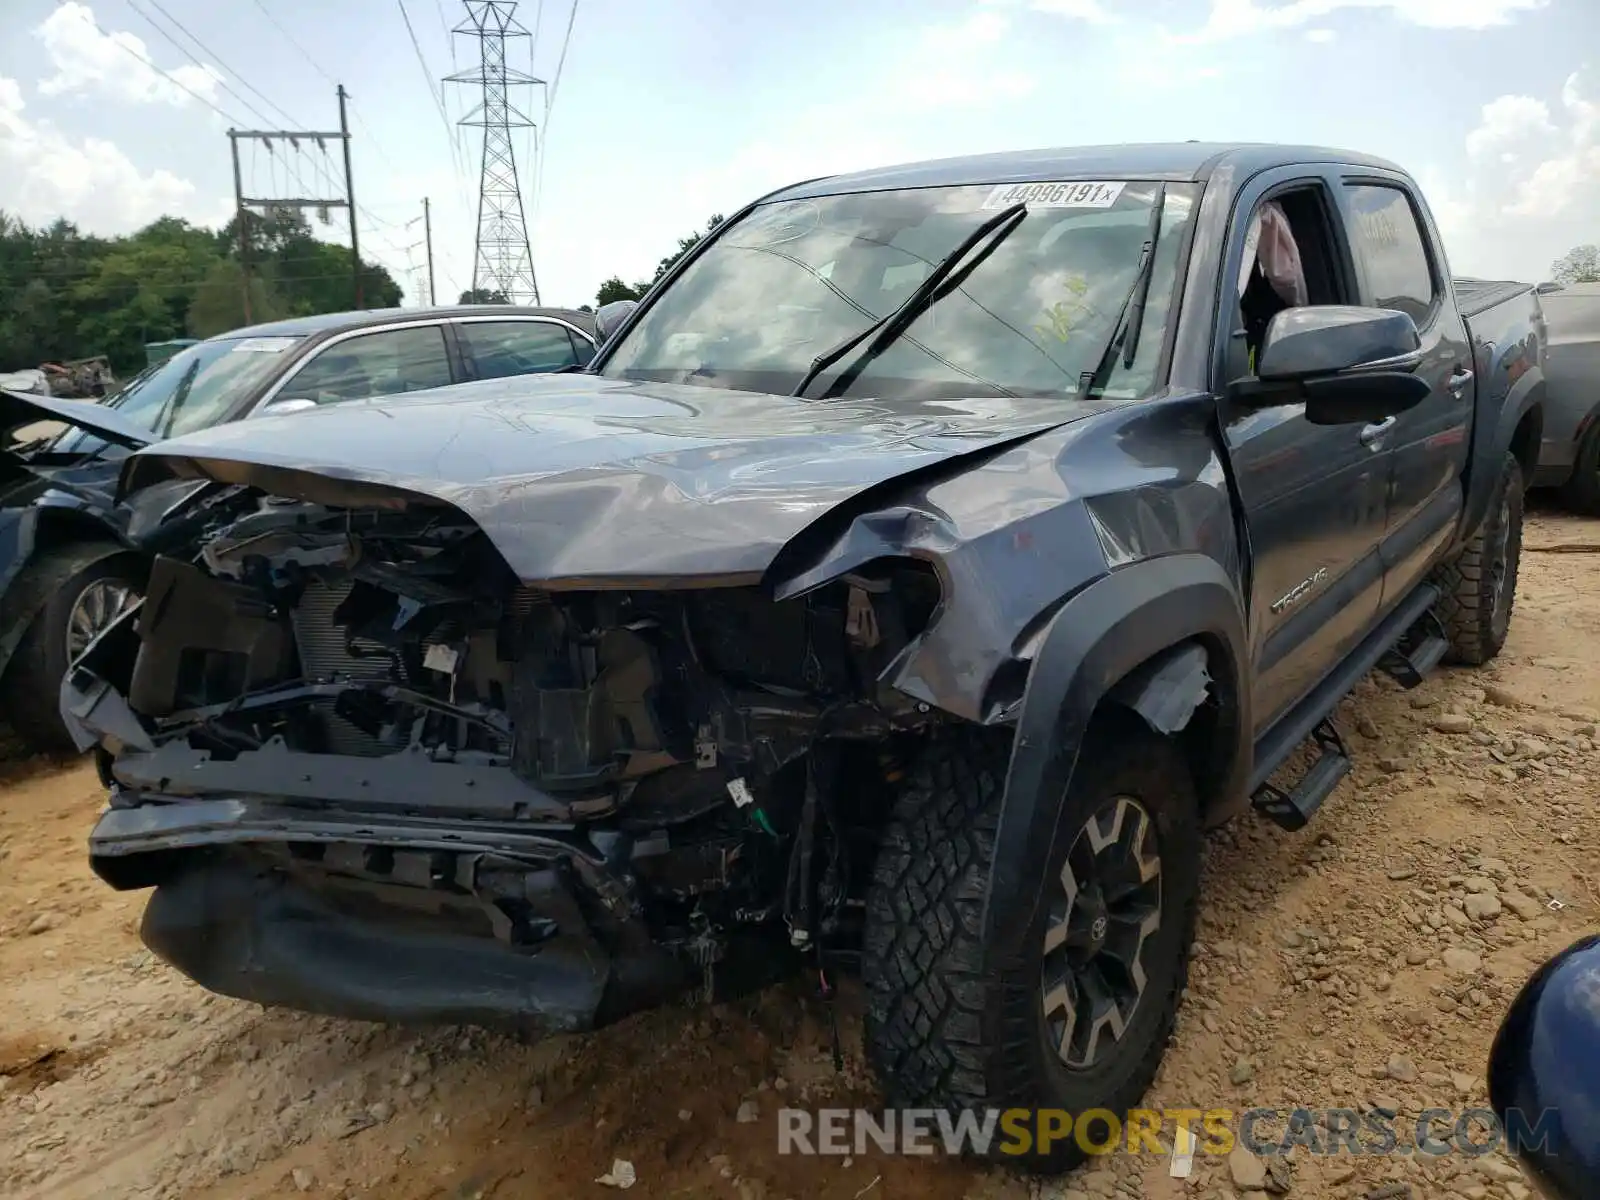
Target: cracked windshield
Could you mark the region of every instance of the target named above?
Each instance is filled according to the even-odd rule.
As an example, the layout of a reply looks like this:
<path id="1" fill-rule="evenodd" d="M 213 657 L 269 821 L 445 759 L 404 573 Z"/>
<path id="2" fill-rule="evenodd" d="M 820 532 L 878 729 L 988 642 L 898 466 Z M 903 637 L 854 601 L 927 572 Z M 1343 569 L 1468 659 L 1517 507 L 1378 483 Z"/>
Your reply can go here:
<path id="1" fill-rule="evenodd" d="M 1136 319 L 1135 284 L 1157 204 L 1161 215 L 1143 316 L 1131 366 L 1120 352 L 1092 389 L 1096 394 L 1130 399 L 1151 391 L 1173 303 L 1175 267 L 1197 196 L 1195 185 L 1150 182 L 1063 183 L 925 188 L 801 199 L 764 204 L 725 230 L 643 316 L 603 369 L 607 376 L 776 392 L 793 391 L 817 359 L 896 311 L 940 264 L 982 225 L 1020 202 L 1027 205 L 1022 221 L 997 226 L 960 258 L 958 289 L 939 296 L 877 355 L 865 354 L 869 339 L 842 356 L 806 388 L 809 395 L 1076 396 L 1104 356 L 1126 305 Z"/>

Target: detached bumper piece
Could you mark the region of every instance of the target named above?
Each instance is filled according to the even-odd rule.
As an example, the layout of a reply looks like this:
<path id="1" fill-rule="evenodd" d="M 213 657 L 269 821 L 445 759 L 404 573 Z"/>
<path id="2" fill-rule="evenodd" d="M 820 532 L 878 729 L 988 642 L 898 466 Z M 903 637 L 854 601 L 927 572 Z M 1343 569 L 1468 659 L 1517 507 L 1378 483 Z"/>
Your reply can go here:
<path id="1" fill-rule="evenodd" d="M 260 840 L 284 810 L 232 801 L 113 809 L 105 814 L 90 841 L 96 870 L 117 887 L 157 885 L 142 922 L 142 938 L 150 949 L 204 988 L 240 999 L 346 1018 L 401 1024 L 473 1024 L 523 1036 L 588 1030 L 668 999 L 685 984 L 681 961 L 655 945 L 633 911 L 626 876 L 559 838 L 517 833 L 515 855 L 480 848 L 438 849 L 439 830 L 351 825 L 343 836 L 366 834 L 373 840 L 338 840 L 340 823 L 307 815 L 306 839 Z"/>

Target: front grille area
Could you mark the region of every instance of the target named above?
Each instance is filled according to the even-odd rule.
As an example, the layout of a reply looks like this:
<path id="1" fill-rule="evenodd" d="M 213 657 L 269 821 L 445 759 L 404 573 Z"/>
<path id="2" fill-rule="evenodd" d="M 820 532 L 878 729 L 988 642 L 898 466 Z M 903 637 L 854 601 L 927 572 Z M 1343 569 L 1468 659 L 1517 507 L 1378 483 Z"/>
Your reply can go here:
<path id="1" fill-rule="evenodd" d="M 390 676 L 391 658 L 376 644 L 356 642 L 358 650 L 370 646 L 375 653 L 372 657 L 351 655 L 344 631 L 333 623 L 333 613 L 349 593 L 352 585 L 348 579 L 331 584 L 313 579 L 306 586 L 292 620 L 303 675 L 309 680 L 326 680 L 336 676 L 357 679 L 386 679 Z M 375 756 L 386 752 L 377 740 L 334 712 L 333 701 L 317 701 L 316 706 L 327 732 L 329 751 L 340 754 Z"/>

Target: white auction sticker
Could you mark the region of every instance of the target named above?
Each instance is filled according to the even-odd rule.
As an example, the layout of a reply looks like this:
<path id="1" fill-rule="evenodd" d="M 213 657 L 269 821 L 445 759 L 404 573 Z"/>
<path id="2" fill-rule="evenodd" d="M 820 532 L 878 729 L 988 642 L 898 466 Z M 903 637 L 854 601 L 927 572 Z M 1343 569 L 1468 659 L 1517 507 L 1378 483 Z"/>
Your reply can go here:
<path id="1" fill-rule="evenodd" d="M 1114 204 L 1125 187 L 1124 182 L 1065 181 L 1061 182 L 1037 182 L 999 185 L 992 190 L 982 206 L 985 210 L 1005 208 L 1018 203 L 1041 208 L 1108 208 Z"/>
<path id="2" fill-rule="evenodd" d="M 297 344 L 300 338 L 267 336 L 239 339 L 232 348 L 233 353 L 279 353 Z"/>

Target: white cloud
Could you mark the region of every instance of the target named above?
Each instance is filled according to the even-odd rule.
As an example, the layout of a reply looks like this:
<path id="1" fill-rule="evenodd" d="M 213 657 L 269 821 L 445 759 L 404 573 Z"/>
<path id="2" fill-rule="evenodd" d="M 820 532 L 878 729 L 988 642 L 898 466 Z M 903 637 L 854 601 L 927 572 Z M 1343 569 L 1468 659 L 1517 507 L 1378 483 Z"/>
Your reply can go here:
<path id="1" fill-rule="evenodd" d="M 1106 0 L 977 0 L 978 5 L 986 9 L 1008 9 L 1025 8 L 1035 12 L 1072 19 L 1095 25 L 1111 25 L 1119 19 L 1106 5 Z"/>
<path id="2" fill-rule="evenodd" d="M 37 226 L 64 218 L 102 235 L 128 233 L 163 215 L 184 216 L 201 223 L 214 224 L 226 219 L 228 207 L 221 200 L 207 201 L 197 196 L 195 185 L 162 169 L 143 174 L 115 144 L 92 137 L 76 143 L 46 123 L 30 121 L 24 114 L 23 92 L 15 80 L 0 76 L 0 210 Z"/>
<path id="3" fill-rule="evenodd" d="M 1429 28 L 1480 30 L 1508 24 L 1519 14 L 1544 8 L 1550 0 L 1295 0 L 1282 4 L 1261 3 L 1256 0 L 1213 0 L 1208 19 L 1198 30 L 1177 36 L 1188 42 L 1215 41 L 1269 31 L 1293 29 L 1312 24 L 1343 10 L 1363 10 L 1381 12 L 1403 22 Z"/>
<path id="4" fill-rule="evenodd" d="M 1029 7 L 1034 11 L 1073 18 L 1093 24 L 1108 24 L 1114 21 L 1114 15 L 1098 0 L 1030 0 Z"/>
<path id="5" fill-rule="evenodd" d="M 40 94 L 51 96 L 84 93 L 132 103 L 159 103 L 181 107 L 192 102 L 190 92 L 214 102 L 222 75 L 210 66 L 183 65 L 166 72 L 156 67 L 144 41 L 127 31 L 103 33 L 90 7 L 70 0 L 56 8 L 34 32 L 44 47 L 54 73 L 38 83 Z"/>
<path id="6" fill-rule="evenodd" d="M 1002 60 L 984 61 L 987 53 L 1003 42 L 1010 29 L 1010 19 L 991 6 L 980 8 L 959 21 L 924 28 L 914 41 L 904 61 L 896 66 L 881 92 L 922 110 L 958 104 L 966 106 L 1021 98 L 1035 91 L 1039 80 L 1029 73 L 1006 70 Z"/>
<path id="7" fill-rule="evenodd" d="M 1551 263 L 1573 245 L 1592 240 L 1600 222 L 1600 103 L 1588 98 L 1578 75 L 1567 78 L 1555 107 L 1536 97 L 1506 94 L 1482 106 L 1478 125 L 1465 138 L 1466 166 L 1465 173 L 1434 172 L 1422 180 L 1458 272 L 1541 279 Z"/>
<path id="8" fill-rule="evenodd" d="M 1317 27 L 1307 31 L 1304 38 L 1311 43 L 1324 44 L 1335 42 L 1337 36 L 1334 30 L 1323 27 Z"/>

